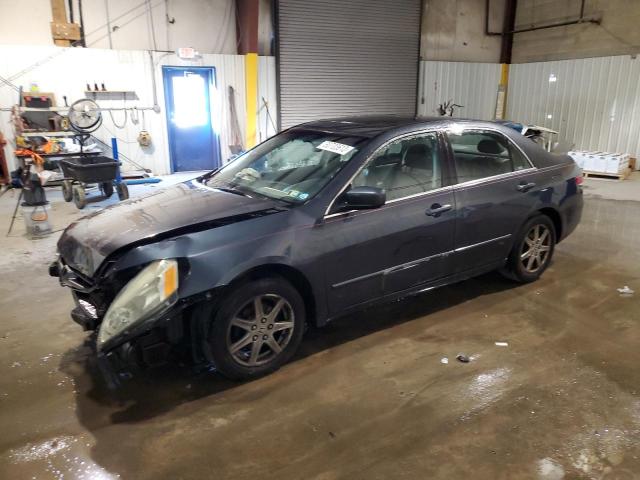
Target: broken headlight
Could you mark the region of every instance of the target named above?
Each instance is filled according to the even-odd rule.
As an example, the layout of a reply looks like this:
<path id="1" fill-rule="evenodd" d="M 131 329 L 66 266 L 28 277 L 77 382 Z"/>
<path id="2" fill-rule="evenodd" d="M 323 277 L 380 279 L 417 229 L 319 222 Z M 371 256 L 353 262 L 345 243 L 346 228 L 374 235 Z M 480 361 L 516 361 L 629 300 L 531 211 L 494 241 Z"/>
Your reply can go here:
<path id="1" fill-rule="evenodd" d="M 157 260 L 150 264 L 128 283 L 123 288 L 118 294 L 109 308 L 101 325 L 98 336 L 98 348 L 114 337 L 139 324 L 152 315 L 172 305 L 177 300 L 178 280 L 178 261 L 171 259 Z"/>

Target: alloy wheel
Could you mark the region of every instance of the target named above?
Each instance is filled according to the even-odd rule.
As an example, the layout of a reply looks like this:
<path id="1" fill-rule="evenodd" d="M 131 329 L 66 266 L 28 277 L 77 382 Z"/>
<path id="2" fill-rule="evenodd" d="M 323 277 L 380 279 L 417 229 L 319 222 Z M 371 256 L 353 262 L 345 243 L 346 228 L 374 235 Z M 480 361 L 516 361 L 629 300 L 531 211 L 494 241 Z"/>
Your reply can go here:
<path id="1" fill-rule="evenodd" d="M 279 295 L 271 294 L 263 294 L 255 297 L 243 305 L 236 313 L 229 324 L 226 342 L 228 351 L 236 362 L 245 366 L 255 367 L 266 364 L 275 358 L 285 349 L 292 337 L 295 322 L 293 309 L 288 301 Z"/>
<path id="2" fill-rule="evenodd" d="M 522 246 L 520 256 L 520 260 L 524 270 L 530 273 L 535 273 L 545 265 L 549 257 L 551 246 L 552 237 L 550 229 L 546 225 L 540 224 L 535 224 L 528 232 L 525 236 Z"/>

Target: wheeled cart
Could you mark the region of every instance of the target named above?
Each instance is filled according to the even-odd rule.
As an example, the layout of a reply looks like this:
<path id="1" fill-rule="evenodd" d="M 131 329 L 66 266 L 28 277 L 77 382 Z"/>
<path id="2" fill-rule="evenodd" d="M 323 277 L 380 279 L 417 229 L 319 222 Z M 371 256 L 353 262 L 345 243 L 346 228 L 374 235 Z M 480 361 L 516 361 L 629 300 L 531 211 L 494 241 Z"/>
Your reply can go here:
<path id="1" fill-rule="evenodd" d="M 115 188 L 120 200 L 125 200 L 130 197 L 127 186 L 124 182 L 116 180 L 120 162 L 105 156 L 79 156 L 62 159 L 59 163 L 64 176 L 62 187 L 63 196 L 65 201 L 69 202 L 73 200 L 78 209 L 83 209 L 88 204 L 86 190 L 90 184 L 98 184 L 104 198 L 110 198 Z"/>

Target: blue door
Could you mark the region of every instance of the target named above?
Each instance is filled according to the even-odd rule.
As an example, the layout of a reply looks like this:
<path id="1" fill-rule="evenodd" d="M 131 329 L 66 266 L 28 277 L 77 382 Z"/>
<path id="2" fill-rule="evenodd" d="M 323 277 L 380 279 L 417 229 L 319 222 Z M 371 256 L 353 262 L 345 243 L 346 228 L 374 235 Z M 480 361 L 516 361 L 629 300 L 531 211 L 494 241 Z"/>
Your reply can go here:
<path id="1" fill-rule="evenodd" d="M 211 90 L 215 88 L 215 70 L 211 67 L 171 67 L 163 66 L 163 74 L 170 156 L 172 171 L 212 170 L 220 166 L 220 150 L 218 134 L 214 129 L 211 114 L 212 99 Z"/>

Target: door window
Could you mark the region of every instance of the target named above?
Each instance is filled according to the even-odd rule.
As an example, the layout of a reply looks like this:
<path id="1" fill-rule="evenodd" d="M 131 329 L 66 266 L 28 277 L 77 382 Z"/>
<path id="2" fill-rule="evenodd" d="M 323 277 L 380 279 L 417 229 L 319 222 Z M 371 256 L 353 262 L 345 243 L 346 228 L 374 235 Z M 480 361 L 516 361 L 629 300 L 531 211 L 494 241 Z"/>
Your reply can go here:
<path id="1" fill-rule="evenodd" d="M 200 127 L 206 125 L 210 121 L 208 104 L 204 101 L 208 96 L 208 86 L 205 80 L 205 76 L 200 74 L 187 72 L 184 76 L 172 76 L 174 122 L 177 127 L 182 129 L 194 127 Z"/>
<path id="2" fill-rule="evenodd" d="M 436 189 L 442 186 L 442 174 L 437 135 L 434 132 L 416 137 L 401 139 L 393 142 L 370 158 L 358 175 L 354 178 L 352 186 L 370 186 L 385 189 L 387 201 L 395 200 Z"/>
<path id="3" fill-rule="evenodd" d="M 484 131 L 465 131 L 459 134 L 447 133 L 454 154 L 458 183 L 462 183 L 526 169 L 531 167 L 530 163 L 521 151 L 517 148 L 504 136 L 496 132 Z"/>

